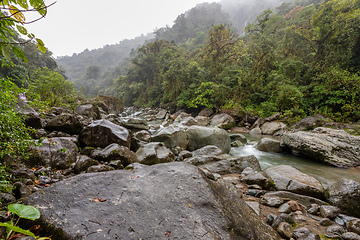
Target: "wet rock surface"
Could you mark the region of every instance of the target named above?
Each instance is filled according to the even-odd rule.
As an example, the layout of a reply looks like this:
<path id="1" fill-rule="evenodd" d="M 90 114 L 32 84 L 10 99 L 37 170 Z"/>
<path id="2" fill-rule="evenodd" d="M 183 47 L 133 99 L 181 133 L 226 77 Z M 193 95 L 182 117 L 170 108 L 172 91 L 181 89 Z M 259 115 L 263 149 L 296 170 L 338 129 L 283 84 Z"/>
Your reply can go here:
<path id="1" fill-rule="evenodd" d="M 70 239 L 80 238 L 87 239 L 115 239 L 120 236 L 126 239 L 145 239 L 150 237 L 154 239 L 163 239 L 165 235 L 181 239 L 243 239 L 280 239 L 272 229 L 263 222 L 259 218 L 240 198 L 235 197 L 225 188 L 215 182 L 207 179 L 198 168 L 185 163 L 169 163 L 128 171 L 120 170 L 103 173 L 83 174 L 69 179 L 44 190 L 44 194 L 36 193 L 25 199 L 24 203 L 32 205 L 40 209 L 42 216 L 42 224 L 50 225 L 54 228 L 62 229 L 63 238 Z M 110 190 L 108 186 L 116 186 Z"/>

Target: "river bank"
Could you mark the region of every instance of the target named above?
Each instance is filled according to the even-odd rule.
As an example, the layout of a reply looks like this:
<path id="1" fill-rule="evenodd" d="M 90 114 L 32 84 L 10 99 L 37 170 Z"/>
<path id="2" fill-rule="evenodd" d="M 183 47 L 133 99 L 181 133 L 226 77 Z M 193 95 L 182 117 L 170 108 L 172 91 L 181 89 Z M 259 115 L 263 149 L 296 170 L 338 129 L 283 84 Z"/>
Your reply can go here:
<path id="1" fill-rule="evenodd" d="M 360 184 L 356 181 L 333 178 L 318 178 L 315 172 L 311 174 L 296 166 L 303 166 L 304 162 L 293 164 L 297 160 L 284 158 L 280 161 L 274 157 L 283 154 L 260 151 L 254 147 L 254 138 L 264 138 L 259 135 L 230 134 L 222 128 L 230 129 L 237 122 L 228 114 L 214 114 L 208 109 L 194 116 L 183 111 L 174 114 L 162 109 L 127 109 L 118 116 L 91 104 L 80 105 L 74 114 L 65 109 L 58 109 L 44 119 L 40 117 L 36 123 L 41 123 L 34 137 L 38 139 L 43 138 L 42 145 L 32 150 L 36 153 L 32 158 L 14 166 L 13 174 L 23 180 L 15 183 L 12 192 L 2 193 L 1 197 L 5 205 L 17 201 L 37 207 L 42 215 L 40 222 L 44 234 L 52 235 L 54 239 L 168 239 L 172 238 L 191 239 L 317 239 L 321 238 L 358 239 L 356 226 L 360 212 L 358 208 Z M 289 131 L 287 126 L 273 118 L 256 121 L 246 129 L 259 133 L 271 133 L 277 137 L 298 131 Z M 277 151 L 291 148 L 277 140 L 269 141 Z M 335 132 L 340 137 L 348 137 L 347 145 L 358 139 L 343 132 Z M 334 175 L 324 166 L 323 175 Z M 339 168 L 339 175 L 349 175 Z M 314 132 L 314 136 L 327 133 L 322 129 L 322 133 Z"/>

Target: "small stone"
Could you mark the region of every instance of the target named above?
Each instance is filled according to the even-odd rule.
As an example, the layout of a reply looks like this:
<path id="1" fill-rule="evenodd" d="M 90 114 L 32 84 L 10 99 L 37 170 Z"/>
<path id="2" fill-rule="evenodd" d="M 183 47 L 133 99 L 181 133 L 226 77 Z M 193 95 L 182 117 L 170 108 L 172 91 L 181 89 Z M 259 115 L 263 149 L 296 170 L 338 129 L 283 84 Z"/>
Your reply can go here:
<path id="1" fill-rule="evenodd" d="M 45 186 L 47 184 L 51 184 L 51 178 L 46 176 L 39 176 L 38 180 L 39 180 L 41 186 Z"/>
<path id="2" fill-rule="evenodd" d="M 329 226 L 333 224 L 333 223 L 330 219 L 326 218 L 324 218 L 318 223 L 322 226 Z"/>
<path id="3" fill-rule="evenodd" d="M 303 215 L 295 215 L 294 217 L 295 221 L 300 222 L 306 222 L 307 220 L 307 218 Z"/>
<path id="4" fill-rule="evenodd" d="M 275 217 L 274 215 L 270 214 L 266 216 L 265 222 L 269 225 L 271 226 L 273 224 Z"/>
<path id="5" fill-rule="evenodd" d="M 343 227 L 346 227 L 346 224 L 342 218 L 338 217 L 337 216 L 334 220 L 335 223 Z"/>
<path id="6" fill-rule="evenodd" d="M 285 203 L 281 205 L 278 210 L 279 213 L 287 213 L 287 214 L 291 213 L 291 209 L 288 203 Z"/>
<path id="7" fill-rule="evenodd" d="M 316 215 L 318 212 L 320 208 L 321 207 L 317 204 L 311 204 L 307 209 L 307 211 L 308 213 Z"/>
<path id="8" fill-rule="evenodd" d="M 303 239 L 310 235 L 311 231 L 308 228 L 304 227 L 299 227 L 301 228 L 297 228 L 293 230 L 293 235 L 295 239 Z"/>
<path id="9" fill-rule="evenodd" d="M 260 186 L 256 184 L 251 184 L 253 185 L 249 185 L 248 188 L 251 189 L 262 190 L 261 186 Z"/>
<path id="10" fill-rule="evenodd" d="M 360 236 L 357 234 L 353 232 L 347 232 L 341 235 L 341 236 L 343 240 L 360 240 Z"/>
<path id="11" fill-rule="evenodd" d="M 341 235 L 345 232 L 344 228 L 338 225 L 332 225 L 328 227 L 326 231 L 328 233 L 334 234 L 337 235 Z"/>
<path id="12" fill-rule="evenodd" d="M 286 239 L 290 239 L 292 237 L 293 233 L 292 227 L 289 223 L 285 222 L 281 222 L 277 229 L 278 232 L 280 236 Z"/>
<path id="13" fill-rule="evenodd" d="M 347 231 L 353 232 L 359 234 L 360 234 L 360 219 L 353 219 L 355 220 L 351 220 L 346 223 L 346 228 L 349 230 Z"/>
<path id="14" fill-rule="evenodd" d="M 253 169 L 254 168 L 249 167 L 247 167 L 242 171 L 241 176 L 243 177 L 248 176 L 256 173 L 255 172 Z"/>
<path id="15" fill-rule="evenodd" d="M 334 219 L 340 214 L 340 209 L 337 207 L 329 205 L 321 205 L 320 208 L 320 215 L 325 218 Z"/>
<path id="16" fill-rule="evenodd" d="M 89 167 L 86 171 L 87 173 L 96 172 L 103 172 L 115 170 L 113 167 L 106 165 L 97 165 Z"/>
<path id="17" fill-rule="evenodd" d="M 298 238 L 298 240 L 320 240 L 321 239 L 319 235 L 318 234 L 310 233 L 307 237 L 303 238 Z"/>
<path id="18" fill-rule="evenodd" d="M 280 214 L 278 214 L 280 215 L 276 217 L 272 225 L 270 225 L 274 228 L 277 228 L 280 224 L 282 222 L 286 222 L 290 224 L 294 224 L 295 223 L 294 219 L 288 214 L 282 213 Z"/>
<path id="19" fill-rule="evenodd" d="M 267 206 L 274 207 L 279 207 L 283 202 L 284 201 L 280 198 L 275 196 L 270 196 L 264 195 L 261 199 L 260 203 Z"/>
<path id="20" fill-rule="evenodd" d="M 292 200 L 288 201 L 287 203 L 290 207 L 292 212 L 301 211 L 303 212 L 305 208 L 305 207 L 296 201 Z"/>

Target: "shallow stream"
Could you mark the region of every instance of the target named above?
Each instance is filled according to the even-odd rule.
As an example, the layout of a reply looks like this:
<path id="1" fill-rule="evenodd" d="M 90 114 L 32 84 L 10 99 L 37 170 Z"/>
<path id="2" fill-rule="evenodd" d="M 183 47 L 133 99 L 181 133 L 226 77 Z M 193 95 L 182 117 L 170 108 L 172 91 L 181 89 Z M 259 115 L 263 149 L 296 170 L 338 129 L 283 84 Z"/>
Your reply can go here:
<path id="1" fill-rule="evenodd" d="M 290 165 L 303 172 L 316 178 L 322 183 L 325 188 L 329 186 L 338 180 L 342 178 L 348 178 L 360 182 L 360 168 L 355 168 L 347 169 L 334 167 L 326 165 L 311 159 L 295 156 L 289 153 L 272 153 L 264 152 L 257 150 L 252 144 L 248 144 L 242 147 L 231 148 L 230 154 L 236 156 L 243 156 L 252 155 L 256 156 L 260 163 L 262 170 L 268 167 L 276 165 Z M 248 141 L 255 143 L 264 137 L 270 137 L 268 136 L 258 136 L 246 134 L 242 134 L 247 137 Z"/>

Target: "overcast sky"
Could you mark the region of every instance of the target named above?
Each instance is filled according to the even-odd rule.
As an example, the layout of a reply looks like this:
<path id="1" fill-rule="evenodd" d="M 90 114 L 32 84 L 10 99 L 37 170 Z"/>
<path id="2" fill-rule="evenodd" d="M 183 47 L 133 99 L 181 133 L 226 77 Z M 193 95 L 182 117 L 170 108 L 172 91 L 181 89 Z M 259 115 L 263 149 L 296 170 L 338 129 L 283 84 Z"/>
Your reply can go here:
<path id="1" fill-rule="evenodd" d="M 124 39 L 131 39 L 143 34 L 149 33 L 156 29 L 167 25 L 172 26 L 176 17 L 200 3 L 207 2 L 218 2 L 218 0 L 126 0 L 128 1 L 120 0 L 57 0 L 57 3 L 49 8 L 47 17 L 35 23 L 26 26 L 28 30 L 44 41 L 47 48 L 51 51 L 55 57 L 59 56 L 70 55 L 81 52 L 86 48 L 90 50 L 101 47 L 105 45 L 118 43 Z M 55 1 L 50 0 L 46 0 L 47 5 Z"/>

